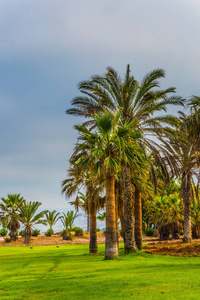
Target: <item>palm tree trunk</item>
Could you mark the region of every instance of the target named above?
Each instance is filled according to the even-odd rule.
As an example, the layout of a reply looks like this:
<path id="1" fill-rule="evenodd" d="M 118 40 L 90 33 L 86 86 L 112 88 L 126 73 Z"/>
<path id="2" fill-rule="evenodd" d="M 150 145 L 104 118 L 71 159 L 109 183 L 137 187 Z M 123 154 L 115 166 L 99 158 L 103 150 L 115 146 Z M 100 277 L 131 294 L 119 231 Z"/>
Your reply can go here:
<path id="1" fill-rule="evenodd" d="M 24 243 L 26 244 L 30 244 L 31 240 L 31 229 L 29 228 L 25 228 L 25 236 Z"/>
<path id="2" fill-rule="evenodd" d="M 91 231 L 90 230 L 90 220 L 88 212 L 87 214 L 87 232 Z"/>
<path id="3" fill-rule="evenodd" d="M 134 205 L 135 211 L 135 237 L 136 245 L 139 250 L 142 250 L 142 208 L 141 193 L 137 186 L 135 184 L 135 207 Z"/>
<path id="4" fill-rule="evenodd" d="M 191 175 L 184 172 L 183 171 L 182 180 L 182 189 L 183 193 L 184 211 L 184 233 L 183 242 L 188 243 L 189 241 L 190 243 L 192 239 L 191 220 Z"/>
<path id="5" fill-rule="evenodd" d="M 134 210 L 133 196 L 131 182 L 130 170 L 128 167 L 124 167 L 123 175 L 124 179 L 125 196 L 124 207 L 125 230 L 125 252 L 127 252 L 127 253 L 135 251 L 136 248 L 135 243 L 134 225 L 134 221 L 133 208 Z"/>
<path id="6" fill-rule="evenodd" d="M 96 205 L 95 201 L 91 201 L 90 208 L 90 243 L 89 247 L 90 253 L 98 253 L 97 235 L 97 229 L 96 212 Z"/>
<path id="7" fill-rule="evenodd" d="M 119 211 L 119 215 L 121 226 L 121 234 L 123 238 L 124 244 L 125 242 L 125 229 L 124 212 L 124 203 L 123 186 L 122 181 L 119 181 L 119 188 L 118 201 Z"/>
<path id="8" fill-rule="evenodd" d="M 117 239 L 118 249 L 119 247 L 119 236 L 118 221 L 118 204 L 119 192 L 119 188 L 118 183 L 119 182 L 115 181 L 115 211 L 116 227 L 116 233 Z"/>
<path id="9" fill-rule="evenodd" d="M 105 252 L 105 259 L 113 259 L 117 257 L 118 255 L 118 248 L 116 232 L 116 228 L 115 207 L 115 179 L 114 174 L 108 171 L 107 170 L 106 179 L 106 231 Z"/>

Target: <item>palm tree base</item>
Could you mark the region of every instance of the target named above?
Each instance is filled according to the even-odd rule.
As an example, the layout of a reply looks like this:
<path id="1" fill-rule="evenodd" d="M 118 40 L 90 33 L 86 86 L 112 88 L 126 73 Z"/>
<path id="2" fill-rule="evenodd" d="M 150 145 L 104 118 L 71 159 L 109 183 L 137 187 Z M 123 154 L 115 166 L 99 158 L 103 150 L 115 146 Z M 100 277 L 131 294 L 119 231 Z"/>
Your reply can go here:
<path id="1" fill-rule="evenodd" d="M 182 240 L 184 244 L 185 243 L 189 243 L 192 242 L 192 238 L 185 237 L 184 236 Z"/>
<path id="2" fill-rule="evenodd" d="M 106 232 L 106 236 L 105 249 L 105 259 L 110 260 L 114 259 L 118 257 L 118 246 L 116 232 Z"/>

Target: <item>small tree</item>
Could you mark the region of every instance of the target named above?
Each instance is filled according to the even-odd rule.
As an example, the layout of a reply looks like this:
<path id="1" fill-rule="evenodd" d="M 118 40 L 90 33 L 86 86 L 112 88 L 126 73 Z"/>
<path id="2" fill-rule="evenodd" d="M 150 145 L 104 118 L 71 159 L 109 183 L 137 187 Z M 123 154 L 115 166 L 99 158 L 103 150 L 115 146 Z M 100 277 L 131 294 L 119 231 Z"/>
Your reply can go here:
<path id="1" fill-rule="evenodd" d="M 49 229 L 49 233 L 52 233 L 53 235 L 53 224 L 54 226 L 61 217 L 59 212 L 58 214 L 56 211 L 57 210 L 52 210 L 54 211 L 46 211 L 45 214 L 46 218 L 45 220 L 49 226 L 50 227 Z"/>
<path id="2" fill-rule="evenodd" d="M 0 215 L 0 216 L 2 223 L 6 223 L 7 221 L 7 227 L 10 231 L 10 239 L 12 240 L 16 240 L 17 238 L 17 231 L 20 227 L 20 224 L 16 217 L 16 213 L 17 213 L 19 209 L 19 205 L 24 201 L 23 197 L 20 196 L 20 194 L 8 194 L 6 199 L 2 197 L 2 199 L 1 197 L 2 203 L 0 203 L 0 207 L 2 211 L 2 212 Z"/>
<path id="3" fill-rule="evenodd" d="M 46 212 L 47 211 L 41 211 L 41 212 L 36 214 L 36 212 L 42 203 L 35 201 L 37 202 L 30 202 L 24 201 L 20 203 L 19 208 L 19 214 L 16 215 L 17 220 L 19 220 L 25 227 L 25 237 L 24 242 L 25 244 L 29 244 L 31 239 L 31 232 L 33 228 L 33 226 L 37 224 L 41 224 L 45 225 L 47 224 L 46 220 L 42 220 L 41 218 L 43 217 Z"/>
<path id="4" fill-rule="evenodd" d="M 63 222 L 64 230 L 66 230 L 68 233 L 68 231 L 72 231 L 73 229 L 73 224 L 75 219 L 78 215 L 77 211 L 75 214 L 74 211 L 69 211 L 65 214 L 63 211 L 63 216 L 61 218 L 62 224 Z"/>

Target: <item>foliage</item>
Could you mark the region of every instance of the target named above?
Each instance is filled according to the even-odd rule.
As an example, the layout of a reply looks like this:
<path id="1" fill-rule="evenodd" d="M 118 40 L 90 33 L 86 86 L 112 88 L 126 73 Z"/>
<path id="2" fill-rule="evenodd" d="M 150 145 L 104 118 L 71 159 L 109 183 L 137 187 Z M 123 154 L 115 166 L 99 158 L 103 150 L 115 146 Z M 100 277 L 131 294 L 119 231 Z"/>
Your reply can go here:
<path id="1" fill-rule="evenodd" d="M 78 213 L 73 211 L 69 211 L 66 213 L 63 212 L 63 216 L 61 216 L 61 220 L 63 224 L 65 230 L 68 231 L 72 231 L 73 229 L 73 225 L 75 220 L 78 215 Z"/>
<path id="2" fill-rule="evenodd" d="M 147 228 L 145 231 L 145 235 L 148 236 L 154 236 L 154 229 L 152 228 Z"/>
<path id="3" fill-rule="evenodd" d="M 106 219 L 106 212 L 102 212 L 104 213 L 99 213 L 99 216 L 98 214 L 97 219 L 101 221 L 105 221 Z"/>
<path id="4" fill-rule="evenodd" d="M 73 230 L 75 232 L 75 236 L 83 237 L 83 229 L 79 227 L 74 227 Z"/>
<path id="5" fill-rule="evenodd" d="M 57 210 L 49 211 L 49 210 L 45 212 L 46 219 L 45 220 L 47 224 L 48 222 L 48 226 L 49 224 L 51 231 L 53 227 L 53 224 L 54 226 L 61 217 L 59 212 L 58 214 L 56 211 Z"/>
<path id="6" fill-rule="evenodd" d="M 6 236 L 8 232 L 9 231 L 5 228 L 2 228 L 0 231 L 0 236 Z"/>
<path id="7" fill-rule="evenodd" d="M 40 234 L 40 230 L 38 229 L 34 229 L 32 232 L 32 236 L 38 236 Z"/>
<path id="8" fill-rule="evenodd" d="M 48 229 L 45 233 L 46 236 L 52 236 L 54 233 L 53 229 Z"/>
<path id="9" fill-rule="evenodd" d="M 21 230 L 20 232 L 19 230 L 19 236 L 20 234 L 23 238 L 25 235 L 25 230 Z"/>

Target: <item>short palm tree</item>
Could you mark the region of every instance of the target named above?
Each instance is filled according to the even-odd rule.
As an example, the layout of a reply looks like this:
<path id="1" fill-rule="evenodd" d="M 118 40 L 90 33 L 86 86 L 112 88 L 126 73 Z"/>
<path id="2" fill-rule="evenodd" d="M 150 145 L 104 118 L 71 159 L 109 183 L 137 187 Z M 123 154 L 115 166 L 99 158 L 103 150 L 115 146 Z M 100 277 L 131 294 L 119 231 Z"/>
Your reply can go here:
<path id="1" fill-rule="evenodd" d="M 45 216 L 46 218 L 45 220 L 49 226 L 50 230 L 53 230 L 53 224 L 54 226 L 61 217 L 59 215 L 61 214 L 58 212 L 55 211 L 57 210 L 49 211 L 49 210 L 45 212 Z"/>
<path id="2" fill-rule="evenodd" d="M 1 211 L 2 209 L 1 218 L 2 222 L 7 221 L 7 227 L 10 231 L 10 239 L 12 240 L 16 240 L 17 238 L 17 231 L 20 227 L 20 224 L 18 220 L 15 216 L 19 209 L 19 205 L 24 201 L 23 197 L 20 196 L 20 194 L 8 194 L 7 197 L 7 199 L 3 198 L 4 197 L 1 198 L 2 202 L 0 205 Z"/>
<path id="3" fill-rule="evenodd" d="M 69 211 L 66 213 L 63 212 L 63 216 L 61 216 L 61 220 L 63 224 L 64 228 L 64 230 L 66 230 L 68 232 L 73 230 L 73 225 L 76 218 L 77 216 L 78 218 L 78 213 L 73 211 Z"/>
<path id="4" fill-rule="evenodd" d="M 44 216 L 46 212 L 47 211 L 42 211 L 36 214 L 36 213 L 38 209 L 41 205 L 42 203 L 35 201 L 37 202 L 31 202 L 33 201 L 28 202 L 26 201 L 22 201 L 19 206 L 18 214 L 15 214 L 15 216 L 19 222 L 20 221 L 25 227 L 25 237 L 24 242 L 25 244 L 29 244 L 31 240 L 31 236 L 32 230 L 34 225 L 41 224 L 46 225 L 47 223 L 46 221 L 42 219 Z"/>

